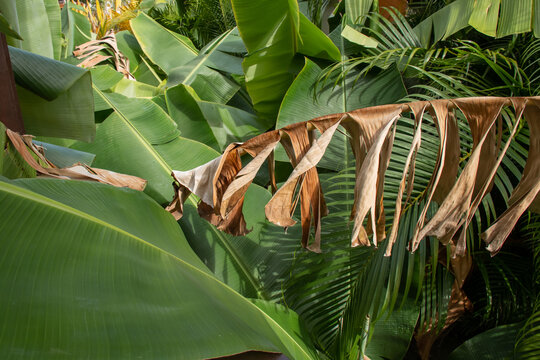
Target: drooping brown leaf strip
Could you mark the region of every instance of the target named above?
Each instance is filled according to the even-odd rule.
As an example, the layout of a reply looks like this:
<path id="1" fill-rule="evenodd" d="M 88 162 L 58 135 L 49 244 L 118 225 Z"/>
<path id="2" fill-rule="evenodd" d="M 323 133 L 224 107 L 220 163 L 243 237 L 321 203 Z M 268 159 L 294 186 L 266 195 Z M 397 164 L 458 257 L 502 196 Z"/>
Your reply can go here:
<path id="1" fill-rule="evenodd" d="M 128 187 L 135 190 L 143 191 L 148 181 L 135 176 L 118 173 L 112 171 L 91 167 L 81 163 L 74 164 L 70 167 L 64 168 L 59 168 L 49 161 L 44 155 L 44 151 L 34 144 L 30 135 L 21 135 L 6 128 L 6 133 L 10 141 L 21 156 L 40 176 L 67 179 L 94 181 L 103 183 L 119 187 Z"/>
<path id="2" fill-rule="evenodd" d="M 105 36 L 100 39 L 90 41 L 78 46 L 72 54 L 78 59 L 84 59 L 78 66 L 86 68 L 91 68 L 99 64 L 112 58 L 114 64 L 117 71 L 123 74 L 125 78 L 132 80 L 135 79 L 129 70 L 129 59 L 120 52 L 118 48 L 114 32 L 111 29 Z"/>
<path id="3" fill-rule="evenodd" d="M 530 131 L 530 149 L 522 178 L 509 199 L 509 207 L 483 235 L 491 254 L 497 254 L 519 218 L 526 209 L 540 211 L 540 97 L 505 98 L 499 97 L 477 97 L 446 100 L 425 101 L 378 106 L 325 116 L 292 125 L 257 136 L 243 143 L 232 143 L 225 151 L 223 155 L 208 163 L 189 171 L 173 171 L 173 177 L 177 180 L 175 198 L 168 208 L 178 219 L 182 215 L 182 203 L 192 192 L 200 198 L 199 213 L 220 229 L 234 235 L 241 235 L 248 232 L 242 213 L 244 195 L 260 167 L 271 154 L 278 143 L 283 145 L 294 168 L 289 178 L 276 192 L 264 209 L 268 220 L 285 228 L 295 224 L 292 215 L 299 200 L 301 211 L 302 245 L 314 251 L 320 251 L 321 217 L 326 215 L 327 211 L 316 168 L 339 125 L 347 131 L 356 162 L 356 181 L 351 219 L 354 223 L 351 245 L 376 245 L 386 238 L 383 205 L 383 189 L 385 172 L 389 164 L 398 118 L 407 113 L 413 113 L 415 120 L 415 129 L 399 187 L 392 229 L 388 238 L 386 256 L 390 256 L 397 234 L 397 229 L 402 211 L 402 200 L 405 193 L 407 204 L 414 179 L 415 159 L 422 140 L 422 130 L 428 120 L 435 127 L 440 142 L 435 166 L 425 196 L 425 205 L 419 217 L 414 235 L 410 241 L 410 250 L 416 250 L 421 240 L 427 236 L 435 236 L 445 245 L 454 240 L 454 256 L 464 256 L 466 249 L 466 230 L 483 198 L 491 189 L 495 174 L 523 118 L 527 121 Z M 460 140 L 456 115 L 457 111 L 461 112 L 468 123 L 473 141 L 471 154 L 459 176 Z M 508 140 L 501 145 L 502 120 L 501 115 L 504 106 L 514 110 L 516 122 L 512 126 Z M 433 200 L 440 206 L 432 218 L 426 220 L 427 210 Z M 254 159 L 242 168 L 241 156 L 247 153 Z M 309 233 L 314 227 L 314 241 L 308 245 Z M 367 215 L 367 229 L 362 225 Z"/>

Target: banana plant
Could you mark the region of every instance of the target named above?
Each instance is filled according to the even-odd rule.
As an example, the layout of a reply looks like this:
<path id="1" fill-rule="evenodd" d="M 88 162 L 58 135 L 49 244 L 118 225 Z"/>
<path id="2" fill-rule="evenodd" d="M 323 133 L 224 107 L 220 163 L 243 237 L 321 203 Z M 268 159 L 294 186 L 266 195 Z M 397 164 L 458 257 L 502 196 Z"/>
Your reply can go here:
<path id="1" fill-rule="evenodd" d="M 254 350 L 272 353 L 283 353 L 291 359 L 318 359 L 297 316 L 291 311 L 261 302 L 254 304 L 215 278 L 190 247 L 173 218 L 155 202 L 143 193 L 94 183 L 49 179 L 36 179 L 9 181 L 2 177 L 0 184 L 2 221 L 0 225 L 4 255 L 0 261 L 2 290 L 6 295 L 0 300 L 5 318 L 0 344 L 0 354 L 7 358 L 24 358 L 37 355 L 44 359 L 54 359 L 60 356 L 113 358 L 126 356 L 158 358 L 203 359 L 221 357 Z"/>

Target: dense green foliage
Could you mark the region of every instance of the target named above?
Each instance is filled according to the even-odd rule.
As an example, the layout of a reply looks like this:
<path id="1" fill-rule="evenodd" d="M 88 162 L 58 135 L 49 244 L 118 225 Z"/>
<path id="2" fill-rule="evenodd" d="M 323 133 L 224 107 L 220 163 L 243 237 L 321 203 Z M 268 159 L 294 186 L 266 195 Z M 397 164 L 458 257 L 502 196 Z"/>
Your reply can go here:
<path id="1" fill-rule="evenodd" d="M 119 53 L 129 61 L 130 79 L 117 71 L 113 56 L 88 69 L 73 66 L 83 61 L 72 56 L 74 48 L 96 38 L 78 6 L 69 1 L 61 11 L 56 0 L 3 0 L 0 4 L 0 31 L 6 34 L 25 126 L 45 148 L 46 156 L 57 165 L 79 162 L 148 179 L 144 193 L 74 180 L 22 179 L 35 176 L 1 131 L 0 182 L 0 285 L 0 311 L 5 319 L 0 326 L 0 357 L 5 358 L 178 358 L 191 360 L 219 357 L 252 350 L 282 353 L 291 359 L 384 359 L 537 358 L 540 353 L 540 254 L 540 217 L 526 212 L 501 253 L 491 259 L 479 236 L 505 209 L 507 199 L 518 182 L 528 155 L 529 129 L 521 125 L 496 176 L 493 191 L 484 200 L 466 234 L 473 265 L 462 288 L 471 305 L 453 321 L 449 306 L 454 278 L 447 249 L 434 239 L 424 240 L 414 254 L 406 250 L 436 159 L 438 139 L 435 133 L 425 138 L 419 151 L 411 206 L 405 209 L 392 257 L 384 257 L 385 246 L 350 248 L 351 226 L 348 218 L 353 203 L 354 161 L 345 134 L 336 134 L 318 167 L 330 214 L 323 221 L 323 253 L 311 253 L 300 247 L 301 230 L 299 224 L 284 231 L 265 219 L 263 206 L 271 196 L 267 170 L 261 170 L 247 194 L 243 210 L 251 233 L 237 237 L 223 233 L 197 215 L 197 199 L 191 195 L 177 224 L 163 208 L 173 197 L 171 170 L 188 170 L 214 159 L 232 142 L 241 142 L 266 131 L 320 116 L 366 107 L 412 100 L 478 96 L 540 96 L 540 13 L 537 1 L 477 1 L 410 0 L 407 15 L 391 11 L 388 18 L 379 14 L 374 0 L 317 1 L 275 0 L 143 0 L 138 15 L 130 21 L 130 29 L 114 34 L 117 50 L 103 49 L 97 53 L 108 56 Z M 414 124 L 411 118 L 398 121 L 396 142 L 387 173 L 384 202 L 393 210 Z M 284 150 L 275 153 L 277 182 L 285 181 L 291 168 Z M 468 125 L 460 120 L 461 159 L 469 157 L 473 145 Z M 506 124 L 516 122 L 513 114 L 503 113 Z M 481 10 L 495 8 L 499 7 L 482 19 Z"/>

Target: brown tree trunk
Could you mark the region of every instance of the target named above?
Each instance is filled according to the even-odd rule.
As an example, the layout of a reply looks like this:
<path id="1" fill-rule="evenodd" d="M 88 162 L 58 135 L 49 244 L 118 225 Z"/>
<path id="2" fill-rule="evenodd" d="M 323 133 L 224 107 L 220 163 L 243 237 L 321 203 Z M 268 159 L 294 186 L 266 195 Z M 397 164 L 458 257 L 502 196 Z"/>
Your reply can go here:
<path id="1" fill-rule="evenodd" d="M 16 132 L 24 133 L 24 128 L 17 94 L 15 86 L 15 82 L 5 35 L 0 32 L 0 121 L 8 128 Z"/>

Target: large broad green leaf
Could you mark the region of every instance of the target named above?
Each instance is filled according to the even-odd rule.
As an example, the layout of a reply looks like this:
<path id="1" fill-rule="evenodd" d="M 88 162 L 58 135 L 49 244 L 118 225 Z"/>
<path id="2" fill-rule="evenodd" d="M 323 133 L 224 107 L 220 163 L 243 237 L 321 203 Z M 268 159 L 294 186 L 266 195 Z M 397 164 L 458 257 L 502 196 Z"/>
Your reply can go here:
<path id="1" fill-rule="evenodd" d="M 406 92 L 399 72 L 394 67 L 376 75 L 368 75 L 356 81 L 356 73 L 352 72 L 341 82 L 335 84 L 334 79 L 330 78 L 324 83 L 319 83 L 323 71 L 313 62 L 307 59 L 304 67 L 287 92 L 283 100 L 277 121 L 276 127 L 280 128 L 293 123 L 309 120 L 313 118 L 329 114 L 345 112 L 364 107 L 393 103 L 405 96 Z M 319 166 L 331 169 L 338 170 L 342 168 L 347 154 L 347 143 L 343 134 L 335 134 Z M 280 149 L 276 153 L 276 160 L 288 161 L 284 150 Z"/>
<path id="2" fill-rule="evenodd" d="M 247 226 L 252 231 L 245 236 L 233 236 L 220 231 L 208 222 L 200 217 L 195 206 L 189 203 L 184 206 L 184 215 L 179 222 L 191 246 L 197 254 L 212 271 L 216 277 L 247 297 L 266 299 L 271 299 L 274 283 L 268 280 L 267 271 L 273 264 L 272 247 L 284 244 L 278 239 L 283 238 L 283 230 L 272 238 L 266 237 L 266 227 L 270 225 L 265 220 L 264 209 L 259 205 L 269 200 L 271 195 L 267 190 L 255 185 L 251 185 L 246 194 L 243 210 Z M 270 245 L 264 241 L 273 241 Z M 286 267 L 279 270 L 286 271 Z"/>
<path id="3" fill-rule="evenodd" d="M 130 71 L 137 80 L 157 87 L 163 81 L 149 63 L 144 54 L 136 38 L 128 31 L 122 31 L 115 34 L 118 47 L 121 53 L 129 59 Z"/>
<path id="4" fill-rule="evenodd" d="M 505 360 L 514 358 L 514 345 L 517 333 L 522 325 L 522 323 L 500 326 L 484 332 L 466 341 L 451 353 L 448 358 L 450 360 L 472 359 L 485 360 Z"/>
<path id="5" fill-rule="evenodd" d="M 282 352 L 292 359 L 316 359 L 307 344 L 282 322 L 276 321 L 240 295 L 213 277 L 189 247 L 173 218 L 143 193 L 92 183 L 45 179 L 27 181 L 0 182 L 0 198 L 3 205 L 0 211 L 3 255 L 0 261 L 0 282 L 4 296 L 0 300 L 3 320 L 0 341 L 1 358 L 20 358 L 37 357 L 41 359 L 78 358 L 98 358 L 103 359 L 136 358 L 154 359 L 173 358 L 190 360 L 211 358 L 252 350 Z"/>
<path id="6" fill-rule="evenodd" d="M 90 72 L 81 68 L 34 54 L 15 48 L 9 47 L 10 56 L 17 85 L 17 90 L 26 131 L 34 135 L 67 138 L 89 141 L 93 139 L 95 132 L 93 99 Z"/>
<path id="7" fill-rule="evenodd" d="M 478 0 L 474 1 L 464 0 L 457 0 L 452 2 L 426 19 L 414 28 L 423 46 L 428 46 L 433 43 L 443 40 L 469 25 L 486 35 L 500 37 L 527 32 L 534 30 L 535 37 L 540 37 L 540 16 L 538 10 L 539 0 Z"/>
<path id="8" fill-rule="evenodd" d="M 173 120 L 176 122 L 184 137 L 203 143 L 217 150 L 220 150 L 217 141 L 198 104 L 199 97 L 192 88 L 186 85 L 180 84 L 166 90 L 165 95 L 168 112 Z"/>
<path id="9" fill-rule="evenodd" d="M 53 47 L 53 41 L 50 30 L 51 26 L 49 20 L 45 3 L 45 0 L 15 0 L 16 6 L 16 13 L 18 25 L 18 32 L 24 40 L 20 44 L 21 48 L 27 51 L 51 58 L 55 58 L 55 51 Z M 8 17 L 8 21 L 13 24 L 14 19 Z"/>
<path id="10" fill-rule="evenodd" d="M 360 23 L 363 19 L 362 17 L 369 13 L 372 9 L 374 0 L 346 0 L 345 2 L 347 18 L 347 23 L 352 24 Z"/>
<path id="11" fill-rule="evenodd" d="M 222 71 L 228 73 L 241 75 L 243 72 L 241 63 L 243 59 L 240 55 L 245 54 L 247 51 L 240 36 L 237 28 L 236 27 L 218 36 L 204 47 L 199 53 L 198 58 L 193 60 L 193 62 L 198 63 L 197 68 L 206 67 Z M 185 76 L 194 76 L 189 74 Z M 177 69 L 172 72 L 176 73 Z"/>
<path id="12" fill-rule="evenodd" d="M 487 35 L 495 37 L 497 32 L 497 25 L 499 16 L 499 12 L 501 0 L 477 0 L 473 9 L 473 11 L 469 20 L 469 24 L 479 31 Z"/>
<path id="13" fill-rule="evenodd" d="M 160 94 L 161 94 L 161 89 L 151 85 L 131 79 L 121 78 L 110 90 L 115 93 L 121 94 L 128 97 L 148 98 L 152 98 Z"/>
<path id="14" fill-rule="evenodd" d="M 0 2 L 0 12 L 5 19 L 6 23 L 20 36 L 20 31 L 18 17 L 17 12 L 17 8 L 15 0 L 5 0 Z M 21 47 L 22 41 L 16 37 L 8 35 L 7 40 L 8 44 L 15 47 Z"/>
<path id="15" fill-rule="evenodd" d="M 211 160 L 220 155 L 216 151 L 201 143 L 181 137 L 176 124 L 161 107 L 150 99 L 136 98 L 128 98 L 119 94 L 105 93 L 94 87 L 95 94 L 114 111 L 98 128 L 95 141 L 90 144 L 78 143 L 74 148 L 96 154 L 94 166 L 141 177 L 149 181 L 145 191 L 160 203 L 166 203 L 172 200 L 173 194 L 172 179 L 171 175 L 172 169 L 179 170 L 188 170 Z"/>
<path id="16" fill-rule="evenodd" d="M 419 316 L 420 306 L 416 305 L 414 299 L 408 299 L 400 308 L 394 311 L 388 316 L 384 314 L 381 319 L 377 320 L 370 330 L 372 331 L 366 350 L 366 354 L 368 358 L 374 360 L 378 359 L 382 360 L 387 359 L 403 359 L 410 345 Z"/>
<path id="17" fill-rule="evenodd" d="M 43 0 L 46 9 L 46 13 L 48 17 L 53 51 L 54 59 L 59 60 L 61 59 L 62 47 L 64 39 L 62 33 L 62 25 L 61 14 L 59 4 L 57 0 Z"/>
<path id="18" fill-rule="evenodd" d="M 91 33 L 91 27 L 88 18 L 75 10 L 78 9 L 82 9 L 80 6 L 75 4 L 70 1 L 67 1 L 64 6 L 61 12 L 62 31 L 65 41 L 62 51 L 62 58 L 66 58 L 70 56 L 76 47 L 89 41 L 92 40 Z"/>
<path id="19" fill-rule="evenodd" d="M 173 68 L 186 64 L 197 56 L 198 52 L 190 40 L 182 35 L 176 34 L 163 27 L 147 15 L 141 12 L 138 16 L 130 21 L 133 32 L 145 54 L 166 73 L 170 73 Z"/>
<path id="20" fill-rule="evenodd" d="M 314 350 L 314 347 L 309 339 L 309 335 L 302 321 L 296 313 L 282 305 L 267 301 L 255 299 L 251 302 L 263 311 L 285 329 L 290 329 L 289 333 L 297 342 L 307 342 L 310 348 Z M 312 352 L 315 356 L 315 351 Z"/>
<path id="21" fill-rule="evenodd" d="M 497 36 L 501 37 L 509 35 L 527 32 L 532 30 L 533 13 L 539 10 L 534 8 L 534 0 L 514 0 L 510 1 L 506 0 L 501 0 L 500 18 L 497 30 Z"/>
<path id="22" fill-rule="evenodd" d="M 253 114 L 245 111 L 238 108 L 214 102 L 202 101 L 196 92 L 191 87 L 181 84 L 171 88 L 167 89 L 166 94 L 167 108 L 171 116 L 178 125 L 178 127 L 184 136 L 206 144 L 218 150 L 223 151 L 231 142 L 241 142 L 246 140 L 267 130 L 266 124 Z"/>
<path id="23" fill-rule="evenodd" d="M 232 3 L 238 27 L 249 54 L 243 63 L 247 89 L 258 115 L 272 125 L 275 121 L 282 98 L 295 77 L 290 68 L 295 54 L 300 50 L 309 55 L 316 55 L 340 61 L 339 51 L 320 30 L 311 24 L 299 11 L 297 2 L 293 0 L 267 0 L 255 2 L 247 0 L 233 0 Z"/>
<path id="24" fill-rule="evenodd" d="M 213 133 L 222 151 L 232 142 L 241 142 L 247 140 L 252 137 L 260 134 L 267 130 L 266 124 L 253 114 L 234 107 L 221 104 L 204 101 L 199 101 L 198 104 L 201 111 L 213 132 Z"/>
<path id="25" fill-rule="evenodd" d="M 22 40 L 21 36 L 17 33 L 9 23 L 2 13 L 0 13 L 0 32 L 4 33 L 6 36 L 11 37 L 18 40 Z"/>
<path id="26" fill-rule="evenodd" d="M 443 40 L 469 25 L 469 19 L 472 15 L 474 2 L 467 0 L 457 0 L 444 7 L 444 8 L 438 11 L 415 27 L 414 30 L 418 36 L 423 46 L 428 46 L 431 42 L 430 36 L 433 36 L 433 43 Z"/>
<path id="27" fill-rule="evenodd" d="M 300 19 L 299 26 L 299 37 L 298 52 L 306 56 L 315 57 L 332 61 L 341 61 L 341 56 L 340 51 L 326 35 L 304 15 L 300 12 L 299 19 Z"/>
<path id="28" fill-rule="evenodd" d="M 211 67 L 217 67 L 216 63 L 224 63 L 224 68 L 239 68 L 232 62 L 240 60 L 225 53 L 218 54 L 219 45 L 230 37 L 235 35 L 230 31 L 224 34 L 214 42 L 212 47 L 208 48 L 200 54 L 188 38 L 170 31 L 162 26 L 142 12 L 136 18 L 131 20 L 132 29 L 141 47 L 146 55 L 168 75 L 167 86 L 174 86 L 181 83 L 192 86 L 200 97 L 204 100 L 227 103 L 238 90 L 240 86 Z"/>

